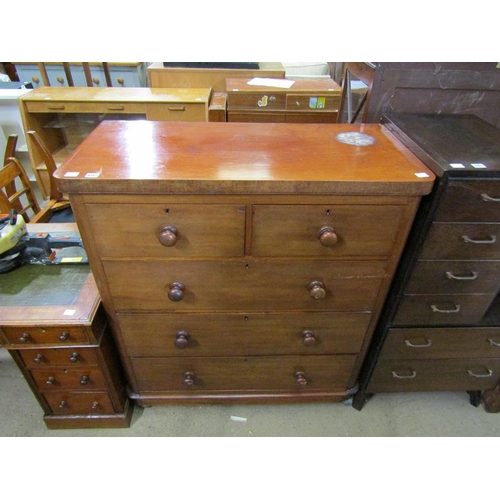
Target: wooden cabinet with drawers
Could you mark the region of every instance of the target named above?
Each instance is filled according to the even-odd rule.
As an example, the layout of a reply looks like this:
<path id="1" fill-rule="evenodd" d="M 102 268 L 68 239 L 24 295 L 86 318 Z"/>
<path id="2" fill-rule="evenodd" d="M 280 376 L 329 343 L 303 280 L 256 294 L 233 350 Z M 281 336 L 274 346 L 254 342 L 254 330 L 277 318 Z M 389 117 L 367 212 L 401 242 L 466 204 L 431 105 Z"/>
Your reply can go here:
<path id="1" fill-rule="evenodd" d="M 131 397 L 141 404 L 223 402 L 340 401 L 356 391 L 357 375 L 421 196 L 431 191 L 433 174 L 380 125 L 359 127 L 317 124 L 177 123 L 106 122 L 93 131 L 56 174 L 59 187 L 69 194 L 106 310 L 110 318 L 128 376 Z M 340 141 L 341 134 L 372 139 L 371 146 L 358 146 Z M 142 137 L 149 134 L 135 158 L 133 137 Z"/>
<path id="2" fill-rule="evenodd" d="M 189 121 L 207 121 L 211 90 L 207 88 L 177 89 L 69 87 L 62 88 L 52 87 L 41 87 L 20 98 L 21 115 L 25 131 L 35 130 L 48 148 L 59 166 L 66 158 L 98 124 L 105 120 Z M 30 159 L 41 193 L 45 197 L 49 191 L 49 181 L 46 168 L 38 151 L 28 144 Z"/>
<path id="3" fill-rule="evenodd" d="M 438 180 L 432 193 L 421 206 L 399 269 L 362 375 L 361 388 L 355 399 L 355 406 L 360 409 L 370 394 L 389 391 L 427 391 L 462 390 L 471 392 L 471 401 L 477 405 L 482 391 L 494 388 L 500 381 L 500 306 L 499 302 L 500 278 L 500 130 L 471 115 L 393 115 L 384 116 L 384 124 L 435 172 Z"/>

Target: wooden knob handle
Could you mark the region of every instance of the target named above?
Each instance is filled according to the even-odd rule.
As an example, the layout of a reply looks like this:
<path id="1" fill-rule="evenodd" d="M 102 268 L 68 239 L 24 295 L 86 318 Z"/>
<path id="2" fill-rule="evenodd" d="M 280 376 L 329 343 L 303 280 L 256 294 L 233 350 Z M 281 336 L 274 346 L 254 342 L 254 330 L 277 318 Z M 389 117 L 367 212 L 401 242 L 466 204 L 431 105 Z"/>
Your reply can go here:
<path id="1" fill-rule="evenodd" d="M 303 342 L 302 340 L 303 345 L 307 347 L 315 345 L 316 341 L 315 334 L 315 332 L 311 330 L 305 330 L 302 332 Z"/>
<path id="2" fill-rule="evenodd" d="M 196 374 L 192 372 L 185 372 L 184 374 L 183 385 L 187 387 L 191 387 L 194 386 L 196 378 Z"/>
<path id="3" fill-rule="evenodd" d="M 82 385 L 88 385 L 88 384 L 90 381 L 89 376 L 85 375 L 84 374 L 81 378 L 80 383 Z"/>
<path id="4" fill-rule="evenodd" d="M 124 83 L 124 79 L 120 77 L 118 78 L 117 79 L 117 83 L 121 85 L 125 84 Z"/>
<path id="5" fill-rule="evenodd" d="M 37 76 L 33 76 L 32 79 L 33 82 L 35 83 L 39 83 L 40 80 L 39 79 Z"/>
<path id="6" fill-rule="evenodd" d="M 55 378 L 51 376 L 50 375 L 46 381 L 46 385 L 53 385 L 55 382 Z"/>
<path id="7" fill-rule="evenodd" d="M 56 78 L 57 82 L 61 84 L 64 83 L 64 79 L 63 78 L 59 76 L 59 77 Z"/>
<path id="8" fill-rule="evenodd" d="M 326 291 L 323 283 L 319 281 L 312 281 L 308 286 L 308 290 L 311 298 L 318 300 L 324 299 L 326 295 Z"/>
<path id="9" fill-rule="evenodd" d="M 74 363 L 78 361 L 80 356 L 79 355 L 79 354 L 75 352 L 71 354 L 69 361 L 72 363 Z"/>
<path id="10" fill-rule="evenodd" d="M 44 357 L 41 353 L 37 354 L 33 360 L 34 362 L 38 364 L 42 362 L 43 360 L 44 362 Z"/>
<path id="11" fill-rule="evenodd" d="M 100 80 L 96 77 L 95 77 L 92 79 L 93 83 L 98 84 L 100 83 Z"/>
<path id="12" fill-rule="evenodd" d="M 337 244 L 338 240 L 338 237 L 334 231 L 331 227 L 324 227 L 319 230 L 318 234 L 318 238 L 321 244 L 322 245 L 326 247 L 331 247 Z"/>
<path id="13" fill-rule="evenodd" d="M 64 409 L 68 406 L 66 401 L 62 400 L 61 402 L 60 400 L 59 407 L 60 409 Z"/>
<path id="14" fill-rule="evenodd" d="M 176 337 L 174 341 L 174 345 L 176 348 L 183 349 L 189 346 L 189 338 L 190 336 L 188 332 L 182 331 L 180 331 L 176 333 Z"/>
<path id="15" fill-rule="evenodd" d="M 24 332 L 19 339 L 19 342 L 22 343 L 26 343 L 31 340 L 31 338 L 29 334 L 25 332 Z"/>
<path id="16" fill-rule="evenodd" d="M 59 340 L 62 342 L 66 341 L 69 337 L 69 333 L 65 331 L 63 331 L 59 337 Z"/>
<path id="17" fill-rule="evenodd" d="M 308 385 L 307 384 L 307 380 L 304 372 L 300 371 L 298 371 L 294 374 L 295 380 L 297 385 L 302 386 Z"/>
<path id="18" fill-rule="evenodd" d="M 184 284 L 180 282 L 173 282 L 173 283 L 169 285 L 169 287 L 168 296 L 170 300 L 175 302 L 183 300 L 184 296 L 185 288 Z"/>
<path id="19" fill-rule="evenodd" d="M 96 410 L 100 407 L 100 405 L 98 401 L 94 401 L 91 406 L 91 409 L 95 411 Z"/>
<path id="20" fill-rule="evenodd" d="M 171 247 L 175 245 L 177 241 L 178 237 L 178 231 L 175 227 L 169 226 L 165 226 L 161 231 L 158 238 L 161 245 L 167 247 Z"/>

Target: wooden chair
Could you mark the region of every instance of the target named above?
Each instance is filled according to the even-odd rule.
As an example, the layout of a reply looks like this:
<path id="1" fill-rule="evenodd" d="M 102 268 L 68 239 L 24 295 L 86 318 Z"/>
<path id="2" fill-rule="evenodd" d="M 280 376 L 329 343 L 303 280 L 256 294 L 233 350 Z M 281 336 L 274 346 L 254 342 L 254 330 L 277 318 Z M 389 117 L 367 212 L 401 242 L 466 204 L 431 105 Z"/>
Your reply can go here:
<path id="1" fill-rule="evenodd" d="M 18 139 L 18 135 L 13 134 L 8 137 L 4 156 L 4 165 L 8 164 L 9 158 L 10 158 L 15 156 L 17 143 Z"/>

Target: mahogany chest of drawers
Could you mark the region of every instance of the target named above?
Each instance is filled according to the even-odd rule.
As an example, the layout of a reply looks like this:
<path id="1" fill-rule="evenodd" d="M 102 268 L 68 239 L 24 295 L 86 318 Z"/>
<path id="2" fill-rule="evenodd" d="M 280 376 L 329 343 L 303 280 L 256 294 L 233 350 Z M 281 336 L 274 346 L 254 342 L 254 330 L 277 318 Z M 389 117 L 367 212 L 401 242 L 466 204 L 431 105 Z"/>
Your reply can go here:
<path id="1" fill-rule="evenodd" d="M 382 121 L 438 176 L 434 189 L 421 206 L 379 324 L 362 374 L 361 387 L 355 398 L 355 407 L 360 409 L 370 394 L 389 391 L 468 391 L 474 404 L 480 403 L 481 391 L 494 388 L 500 382 L 500 313 L 498 297 L 500 286 L 500 130 L 471 115 L 406 115 L 388 114 Z"/>
<path id="2" fill-rule="evenodd" d="M 381 125 L 356 126 L 342 125 L 114 122 L 101 123 L 57 172 L 58 186 L 69 195 L 128 376 L 130 397 L 140 404 L 221 402 L 340 401 L 356 391 L 357 375 L 421 196 L 429 193 L 435 176 Z"/>

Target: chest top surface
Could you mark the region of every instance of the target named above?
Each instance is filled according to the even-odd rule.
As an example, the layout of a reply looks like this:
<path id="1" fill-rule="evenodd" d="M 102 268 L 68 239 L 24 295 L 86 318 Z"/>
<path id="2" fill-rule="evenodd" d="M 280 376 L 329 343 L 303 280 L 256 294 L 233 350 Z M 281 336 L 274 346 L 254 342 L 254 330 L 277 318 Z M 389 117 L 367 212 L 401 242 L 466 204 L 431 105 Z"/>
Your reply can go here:
<path id="1" fill-rule="evenodd" d="M 304 93 L 308 94 L 312 92 L 337 93 L 341 93 L 341 86 L 331 79 L 319 79 L 321 78 L 299 79 L 295 80 L 292 78 L 288 79 L 293 82 L 291 87 L 282 88 L 277 86 L 267 85 L 255 85 L 248 83 L 255 79 L 243 78 L 228 78 L 226 81 L 226 88 L 228 92 L 242 92 L 251 93 L 268 92 L 294 94 Z"/>
<path id="2" fill-rule="evenodd" d="M 434 174 L 390 132 L 379 124 L 294 124 L 119 121 L 115 120 L 101 123 L 78 147 L 55 174 L 60 189 L 68 193 L 184 193 L 313 194 L 349 194 L 420 195 L 429 193 L 434 179 Z"/>

